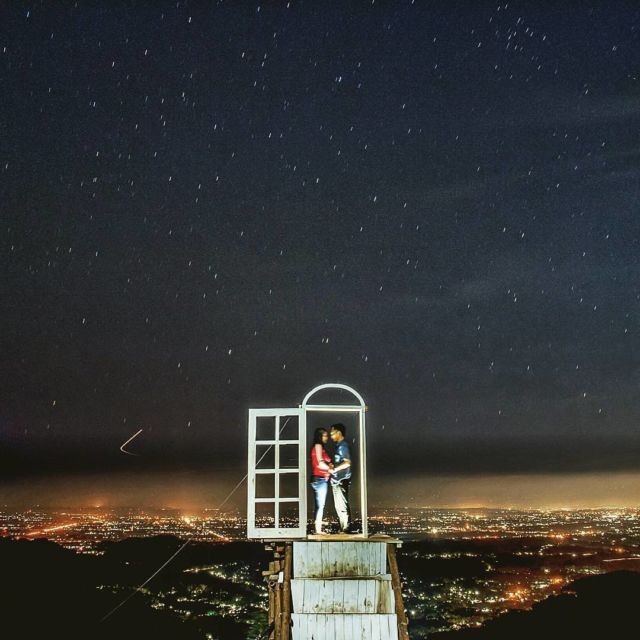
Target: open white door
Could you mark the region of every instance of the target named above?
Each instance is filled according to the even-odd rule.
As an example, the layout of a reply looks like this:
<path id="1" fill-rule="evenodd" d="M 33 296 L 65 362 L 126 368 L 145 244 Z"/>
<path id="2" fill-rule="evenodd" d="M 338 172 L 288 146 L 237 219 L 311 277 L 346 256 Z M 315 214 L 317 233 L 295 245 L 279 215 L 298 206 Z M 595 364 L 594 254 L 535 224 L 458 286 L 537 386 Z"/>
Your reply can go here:
<path id="1" fill-rule="evenodd" d="M 277 409 L 249 409 L 247 536 L 251 539 L 284 538 L 299 538 L 307 536 L 306 441 L 306 428 L 305 411 L 300 408 L 281 408 Z"/>

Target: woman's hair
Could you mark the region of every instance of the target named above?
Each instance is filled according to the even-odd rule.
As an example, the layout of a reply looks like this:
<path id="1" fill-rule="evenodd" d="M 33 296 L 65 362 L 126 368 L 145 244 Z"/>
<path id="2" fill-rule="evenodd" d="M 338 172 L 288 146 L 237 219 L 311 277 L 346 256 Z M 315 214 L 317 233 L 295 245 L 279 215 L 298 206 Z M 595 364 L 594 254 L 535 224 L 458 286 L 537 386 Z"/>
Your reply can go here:
<path id="1" fill-rule="evenodd" d="M 324 433 L 328 433 L 326 429 L 324 428 L 318 428 L 314 430 L 313 443 L 314 445 L 319 444 L 323 444 L 323 435 Z"/>

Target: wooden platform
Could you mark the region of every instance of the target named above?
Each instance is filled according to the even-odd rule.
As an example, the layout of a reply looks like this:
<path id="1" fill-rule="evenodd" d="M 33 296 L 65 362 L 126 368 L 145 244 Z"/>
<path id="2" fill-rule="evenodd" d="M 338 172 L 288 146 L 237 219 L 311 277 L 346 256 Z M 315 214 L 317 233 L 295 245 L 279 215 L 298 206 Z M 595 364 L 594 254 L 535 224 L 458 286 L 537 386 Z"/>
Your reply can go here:
<path id="1" fill-rule="evenodd" d="M 286 544 L 282 568 L 277 581 L 278 585 L 270 598 L 270 620 L 274 625 L 272 640 L 408 640 L 406 615 L 403 606 L 399 574 L 395 558 L 396 540 L 385 536 L 364 539 L 354 535 L 341 536 L 318 536 L 318 539 L 298 540 Z"/>

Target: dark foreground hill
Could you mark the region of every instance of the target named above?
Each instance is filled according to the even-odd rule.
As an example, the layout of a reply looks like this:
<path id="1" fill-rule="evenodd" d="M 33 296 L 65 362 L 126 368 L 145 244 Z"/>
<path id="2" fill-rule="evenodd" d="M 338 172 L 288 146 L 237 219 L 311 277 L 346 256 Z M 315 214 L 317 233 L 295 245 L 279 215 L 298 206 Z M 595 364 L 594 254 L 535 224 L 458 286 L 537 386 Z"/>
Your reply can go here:
<path id="1" fill-rule="evenodd" d="M 561 594 L 538 603 L 529 611 L 512 611 L 486 623 L 482 628 L 432 634 L 431 640 L 539 640 L 543 638 L 547 640 L 579 638 L 583 640 L 614 640 L 638 637 L 638 606 L 640 591 L 640 572 L 619 571 L 610 573 L 586 577 L 567 585 Z"/>
<path id="2" fill-rule="evenodd" d="M 46 540 L 18 541 L 0 538 L 0 638 L 19 638 L 25 640 L 40 638 L 144 640 L 148 638 L 156 640 L 202 640 L 207 637 L 223 640 L 244 640 L 257 637 L 264 628 L 266 617 L 261 609 L 266 601 L 260 572 L 270 557 L 258 543 L 191 544 L 141 593 L 137 594 L 104 623 L 100 619 L 125 598 L 183 544 L 170 535 L 105 544 L 102 557 L 78 555 Z M 431 640 L 514 640 L 575 638 L 599 640 L 636 637 L 638 597 L 640 593 L 640 573 L 621 571 L 581 579 L 565 587 L 563 593 L 535 605 L 531 611 L 508 613 L 487 623 L 480 629 L 433 634 Z M 207 570 L 221 567 L 223 571 Z M 205 568 L 194 572 L 193 567 Z"/>
<path id="3" fill-rule="evenodd" d="M 79 555 L 46 540 L 12 540 L 0 537 L 0 638 L 18 638 L 25 640 L 40 638 L 144 640 L 149 637 L 158 640 L 201 640 L 205 637 L 244 640 L 251 635 L 248 621 L 253 615 L 264 626 L 260 609 L 263 599 L 254 586 L 262 582 L 258 570 L 265 565 L 265 552 L 259 545 L 247 543 L 189 545 L 143 592 L 136 595 L 104 622 L 99 621 L 123 600 L 182 545 L 181 540 L 168 536 L 129 540 L 105 545 L 102 557 Z M 242 561 L 247 578 L 243 581 L 230 577 L 211 575 L 206 570 L 196 574 L 185 570 L 191 567 L 214 565 L 236 566 Z M 239 615 L 221 612 L 220 603 L 235 602 Z M 179 609 L 190 610 L 190 615 L 180 613 Z M 168 603 L 174 608 L 168 612 Z"/>

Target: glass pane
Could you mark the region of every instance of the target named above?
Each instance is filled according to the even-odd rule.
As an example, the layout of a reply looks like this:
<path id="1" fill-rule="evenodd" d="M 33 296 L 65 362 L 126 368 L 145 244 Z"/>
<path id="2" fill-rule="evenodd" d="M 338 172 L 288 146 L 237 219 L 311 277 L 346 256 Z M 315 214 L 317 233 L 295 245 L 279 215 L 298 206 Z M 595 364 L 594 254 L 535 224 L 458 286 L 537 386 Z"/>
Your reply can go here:
<path id="1" fill-rule="evenodd" d="M 275 417 L 259 416 L 256 419 L 256 440 L 275 440 Z"/>
<path id="2" fill-rule="evenodd" d="M 256 469 L 275 469 L 275 445 L 256 445 Z"/>
<path id="3" fill-rule="evenodd" d="M 294 528 L 298 527 L 300 522 L 299 513 L 299 503 L 295 502 L 289 503 L 279 503 L 279 521 L 278 526 L 282 528 Z"/>
<path id="4" fill-rule="evenodd" d="M 298 469 L 299 465 L 298 454 L 299 449 L 298 445 L 279 445 L 279 469 Z"/>
<path id="5" fill-rule="evenodd" d="M 279 421 L 280 419 L 279 438 L 281 440 L 299 440 L 299 427 L 298 418 L 297 414 L 292 416 L 280 416 Z"/>
<path id="6" fill-rule="evenodd" d="M 280 483 L 279 490 L 279 498 L 295 498 L 299 497 L 299 474 L 295 473 L 291 473 L 289 474 L 281 474 L 279 477 Z"/>
<path id="7" fill-rule="evenodd" d="M 275 498 L 275 474 L 256 474 L 256 498 Z"/>
<path id="8" fill-rule="evenodd" d="M 256 503 L 255 507 L 256 517 L 256 526 L 262 528 L 271 528 L 275 527 L 275 507 L 274 503 Z"/>

